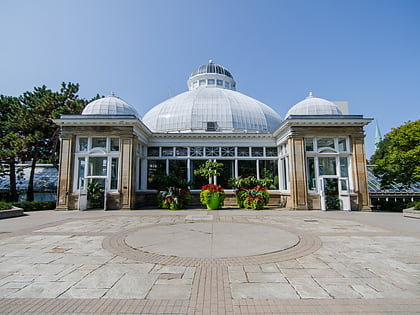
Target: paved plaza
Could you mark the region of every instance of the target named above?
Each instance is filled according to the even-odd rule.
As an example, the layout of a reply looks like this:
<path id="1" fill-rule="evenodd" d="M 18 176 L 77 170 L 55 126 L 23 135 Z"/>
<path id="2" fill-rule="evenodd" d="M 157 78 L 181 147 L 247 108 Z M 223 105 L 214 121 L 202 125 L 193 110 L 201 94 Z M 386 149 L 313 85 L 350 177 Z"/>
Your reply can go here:
<path id="1" fill-rule="evenodd" d="M 289 211 L 273 209 L 260 211 L 230 209 L 215 211 L 197 210 L 175 211 L 150 210 L 132 211 L 54 211 L 28 212 L 26 216 L 0 220 L 0 314 L 272 314 L 420 314 L 420 220 L 403 217 L 401 213 L 323 211 Z"/>

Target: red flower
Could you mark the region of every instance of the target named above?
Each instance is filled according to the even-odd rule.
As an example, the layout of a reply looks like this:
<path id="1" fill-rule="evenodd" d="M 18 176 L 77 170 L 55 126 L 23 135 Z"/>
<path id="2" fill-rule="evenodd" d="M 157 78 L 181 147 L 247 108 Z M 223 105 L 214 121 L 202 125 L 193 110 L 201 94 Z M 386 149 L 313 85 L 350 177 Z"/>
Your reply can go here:
<path id="1" fill-rule="evenodd" d="M 209 184 L 202 186 L 202 190 L 207 190 L 211 192 L 219 192 L 223 191 L 223 190 L 222 186 L 213 184 Z"/>

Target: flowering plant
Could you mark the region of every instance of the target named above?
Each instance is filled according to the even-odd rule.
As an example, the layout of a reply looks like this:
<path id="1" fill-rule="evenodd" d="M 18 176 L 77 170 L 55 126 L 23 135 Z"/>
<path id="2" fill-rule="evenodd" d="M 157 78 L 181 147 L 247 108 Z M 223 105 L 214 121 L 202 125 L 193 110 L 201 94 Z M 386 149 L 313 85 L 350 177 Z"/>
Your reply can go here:
<path id="1" fill-rule="evenodd" d="M 191 197 L 189 190 L 184 188 L 168 187 L 167 190 L 159 191 L 157 197 L 159 207 L 166 209 L 176 210 L 181 209 L 186 205 L 187 205 Z"/>
<path id="2" fill-rule="evenodd" d="M 269 194 L 267 190 L 267 188 L 260 186 L 262 185 L 258 185 L 252 189 L 245 190 L 241 195 L 241 198 L 243 202 L 244 207 L 247 209 L 260 210 L 264 208 L 264 206 L 268 204 L 269 200 Z"/>
<path id="3" fill-rule="evenodd" d="M 249 176 L 247 177 L 231 178 L 230 183 L 234 189 L 235 194 L 236 202 L 239 208 L 250 208 L 255 209 L 259 208 L 261 209 L 268 204 L 269 200 L 269 194 L 267 188 L 270 184 L 270 180 L 266 178 L 258 179 L 254 176 Z M 247 201 L 247 204 L 244 202 Z"/>
<path id="4" fill-rule="evenodd" d="M 203 186 L 202 185 L 202 190 L 200 193 L 200 202 L 205 205 L 208 205 L 211 201 L 213 199 L 217 199 L 219 207 L 223 206 L 225 197 L 226 196 L 223 188 L 219 185 L 212 184 L 208 184 Z"/>

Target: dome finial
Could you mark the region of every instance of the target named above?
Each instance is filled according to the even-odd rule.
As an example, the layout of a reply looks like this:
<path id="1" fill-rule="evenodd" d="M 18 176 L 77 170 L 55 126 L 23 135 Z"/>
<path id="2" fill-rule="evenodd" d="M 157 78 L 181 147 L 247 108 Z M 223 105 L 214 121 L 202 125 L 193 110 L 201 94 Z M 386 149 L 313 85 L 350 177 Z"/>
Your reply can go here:
<path id="1" fill-rule="evenodd" d="M 116 96 L 114 91 L 111 91 L 110 96 L 116 97 L 114 96 Z"/>
<path id="2" fill-rule="evenodd" d="M 309 98 L 313 97 L 313 93 L 310 91 L 308 96 Z"/>
<path id="3" fill-rule="evenodd" d="M 213 64 L 213 60 L 211 59 L 210 58 L 208 63 L 210 64 Z"/>

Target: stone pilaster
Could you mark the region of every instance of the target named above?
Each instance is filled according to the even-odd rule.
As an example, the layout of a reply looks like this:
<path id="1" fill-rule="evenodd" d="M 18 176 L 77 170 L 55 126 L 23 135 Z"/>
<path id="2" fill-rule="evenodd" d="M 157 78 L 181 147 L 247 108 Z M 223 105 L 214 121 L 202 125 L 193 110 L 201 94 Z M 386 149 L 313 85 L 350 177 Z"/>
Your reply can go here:
<path id="1" fill-rule="evenodd" d="M 291 137 L 288 141 L 289 151 L 290 183 L 290 187 L 291 199 L 292 208 L 298 210 L 304 210 L 308 209 L 308 195 L 307 190 L 305 154 L 304 139 L 303 137 Z"/>
<path id="2" fill-rule="evenodd" d="M 74 141 L 73 137 L 62 137 L 60 143 L 59 168 L 58 176 L 57 195 L 57 201 L 56 210 L 69 210 L 69 196 L 72 191 L 73 165 L 74 162 L 72 157 L 73 153 L 73 145 Z"/>
<path id="3" fill-rule="evenodd" d="M 133 136 L 125 136 L 120 138 L 121 142 L 121 160 L 120 165 L 121 169 L 120 172 L 119 189 L 121 196 L 121 209 L 132 209 L 134 205 L 135 195 L 135 171 L 134 173 L 135 165 L 134 157 L 135 149 L 135 142 Z"/>
<path id="4" fill-rule="evenodd" d="M 368 187 L 368 177 L 367 173 L 366 160 L 364 140 L 364 135 L 352 135 L 350 138 L 351 145 L 352 159 L 352 166 L 354 186 L 354 191 L 357 195 L 359 210 L 366 211 L 371 211 L 370 205 L 370 201 Z"/>

